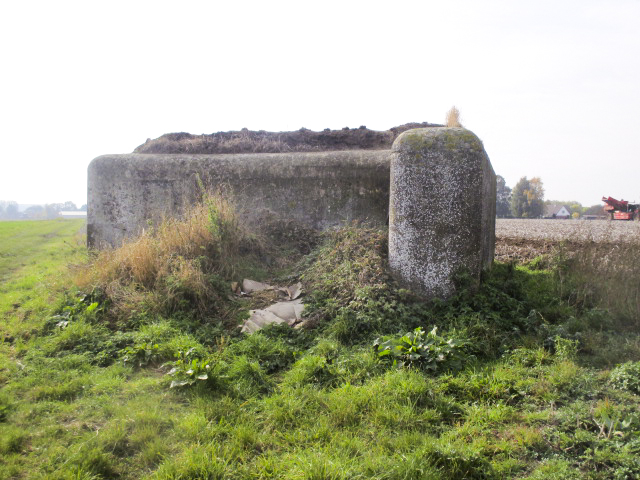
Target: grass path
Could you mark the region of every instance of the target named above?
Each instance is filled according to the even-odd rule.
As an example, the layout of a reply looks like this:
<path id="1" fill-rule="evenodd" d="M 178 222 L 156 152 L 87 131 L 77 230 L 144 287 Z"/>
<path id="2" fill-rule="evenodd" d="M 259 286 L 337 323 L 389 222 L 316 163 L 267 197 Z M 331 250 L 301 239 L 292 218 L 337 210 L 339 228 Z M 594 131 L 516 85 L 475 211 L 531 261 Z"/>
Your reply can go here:
<path id="1" fill-rule="evenodd" d="M 16 332 L 16 322 L 23 323 L 21 329 L 27 332 L 31 330 L 25 323 L 31 318 L 35 319 L 32 328 L 37 326 L 37 317 L 52 306 L 52 302 L 69 283 L 68 264 L 82 262 L 86 257 L 86 249 L 84 245 L 85 220 L 52 220 L 50 221 L 0 222 L 0 332 L 12 337 Z"/>

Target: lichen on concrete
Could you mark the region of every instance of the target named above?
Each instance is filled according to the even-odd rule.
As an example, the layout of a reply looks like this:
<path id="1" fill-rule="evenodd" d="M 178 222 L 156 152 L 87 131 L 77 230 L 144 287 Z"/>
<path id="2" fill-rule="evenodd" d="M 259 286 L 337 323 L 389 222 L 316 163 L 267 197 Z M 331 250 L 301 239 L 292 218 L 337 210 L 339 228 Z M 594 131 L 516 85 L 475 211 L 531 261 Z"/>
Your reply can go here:
<path id="1" fill-rule="evenodd" d="M 448 298 L 455 290 L 454 278 L 456 273 L 463 270 L 479 281 L 481 271 L 492 264 L 495 233 L 495 175 L 481 141 L 471 132 L 463 128 L 426 128 L 407 131 L 397 138 L 394 144 L 390 172 L 389 261 L 393 273 L 403 285 L 428 298 Z"/>

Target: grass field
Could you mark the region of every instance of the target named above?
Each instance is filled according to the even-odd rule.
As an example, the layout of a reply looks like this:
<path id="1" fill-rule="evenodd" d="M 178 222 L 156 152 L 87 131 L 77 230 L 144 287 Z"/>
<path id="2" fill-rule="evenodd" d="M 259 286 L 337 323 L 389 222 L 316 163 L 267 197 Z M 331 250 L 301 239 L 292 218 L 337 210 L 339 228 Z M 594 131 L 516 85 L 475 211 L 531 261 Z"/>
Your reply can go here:
<path id="1" fill-rule="evenodd" d="M 154 270 L 163 283 L 136 284 L 132 266 L 109 269 L 128 278 L 115 286 L 110 276 L 100 288 L 77 287 L 77 269 L 68 267 L 88 262 L 81 232 L 84 223 L 75 221 L 0 222 L 1 333 L 0 356 L 0 478 L 313 479 L 631 479 L 640 477 L 640 336 L 636 324 L 593 299 L 572 294 L 585 286 L 563 259 L 533 262 L 529 266 L 497 263 L 478 291 L 469 289 L 461 276 L 460 294 L 448 302 L 424 303 L 394 285 L 386 271 L 386 233 L 354 227 L 329 235 L 309 254 L 271 280 L 277 282 L 301 280 L 306 288 L 305 302 L 315 329 L 269 328 L 247 337 L 228 327 L 244 318 L 253 301 L 219 296 L 215 308 L 194 307 L 194 278 L 204 278 L 214 293 L 223 281 L 210 270 L 198 276 L 191 270 L 206 264 L 196 256 L 166 254 L 170 265 Z M 394 363 L 373 344 L 397 345 Z M 154 291 L 169 292 L 176 301 L 164 304 Z M 420 326 L 423 333 L 401 337 Z M 183 380 L 181 387 L 169 388 L 174 380 Z M 149 238 L 135 248 L 154 243 Z"/>
<path id="2" fill-rule="evenodd" d="M 0 222 L 0 314 L 3 320 L 0 330 L 6 336 L 12 337 L 15 333 L 20 336 L 28 335 L 32 328 L 37 328 L 47 313 L 52 311 L 52 304 L 59 300 L 61 294 L 70 284 L 68 264 L 86 262 L 86 247 L 84 243 L 84 220 L 56 220 L 54 221 Z"/>

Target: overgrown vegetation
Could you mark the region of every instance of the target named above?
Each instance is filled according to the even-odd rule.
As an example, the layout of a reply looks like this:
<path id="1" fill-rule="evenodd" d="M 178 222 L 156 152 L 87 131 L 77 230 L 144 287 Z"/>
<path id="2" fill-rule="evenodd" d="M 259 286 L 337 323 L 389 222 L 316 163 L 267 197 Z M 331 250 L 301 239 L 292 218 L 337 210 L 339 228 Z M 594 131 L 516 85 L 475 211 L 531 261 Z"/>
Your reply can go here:
<path id="1" fill-rule="evenodd" d="M 638 255 L 640 240 L 628 242 L 613 239 L 609 241 L 584 242 L 577 251 L 571 251 L 564 247 L 556 257 L 557 263 L 556 273 L 562 294 L 570 298 L 571 302 L 580 307 L 588 308 L 597 306 L 606 309 L 610 315 L 610 320 L 614 320 L 620 327 L 629 326 L 640 327 L 640 259 Z"/>
<path id="2" fill-rule="evenodd" d="M 464 276 L 458 277 L 458 295 L 447 301 L 424 302 L 397 286 L 387 272 L 386 232 L 351 225 L 325 235 L 297 264 L 281 262 L 271 275 L 304 283 L 309 328 L 270 327 L 250 336 L 241 335 L 236 327 L 250 306 L 245 300 L 230 297 L 230 282 L 256 270 L 270 275 L 260 261 L 269 242 L 238 225 L 229 205 L 217 196 L 194 208 L 192 216 L 158 225 L 124 247 L 92 256 L 88 269 L 74 269 L 78 284 L 72 284 L 64 263 L 83 261 L 82 246 L 70 240 L 79 223 L 50 222 L 51 236 L 35 224 L 0 224 L 0 274 L 3 278 L 1 310 L 4 320 L 0 348 L 0 478 L 110 478 L 463 479 L 631 479 L 640 477 L 640 390 L 640 336 L 637 332 L 637 273 L 627 259 L 611 254 L 599 263 L 589 243 L 583 252 L 535 261 L 527 265 L 497 263 L 476 290 Z M 621 304 L 612 302 L 600 279 L 604 276 L 628 287 L 617 292 Z M 10 242 L 17 235 L 38 237 L 43 242 Z M 50 266 L 35 279 L 32 264 Z"/>
<path id="3" fill-rule="evenodd" d="M 238 220 L 232 205 L 222 194 L 205 194 L 202 201 L 193 207 L 180 219 L 169 218 L 156 226 L 149 226 L 139 237 L 124 242 L 122 246 L 99 252 L 87 268 L 77 275 L 77 284 L 82 290 L 98 292 L 109 305 L 109 314 L 116 320 L 130 320 L 132 311 L 140 315 L 170 315 L 183 312 L 199 319 L 210 317 L 226 320 L 230 311 L 228 281 L 241 278 L 243 268 L 264 254 L 265 246 L 260 237 L 250 232 Z"/>

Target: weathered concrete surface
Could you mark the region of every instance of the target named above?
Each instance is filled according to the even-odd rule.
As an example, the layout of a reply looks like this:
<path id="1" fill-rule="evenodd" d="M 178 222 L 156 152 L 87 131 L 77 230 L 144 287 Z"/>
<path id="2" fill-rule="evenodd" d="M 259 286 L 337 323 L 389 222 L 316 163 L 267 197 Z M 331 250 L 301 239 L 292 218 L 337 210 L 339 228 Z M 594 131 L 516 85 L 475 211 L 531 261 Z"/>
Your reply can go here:
<path id="1" fill-rule="evenodd" d="M 187 154 L 140 154 L 104 155 L 93 160 L 88 169 L 88 210 L 87 233 L 89 246 L 117 245 L 125 238 L 135 235 L 150 222 L 156 222 L 164 215 L 180 215 L 188 205 L 196 201 L 200 192 L 196 179 L 198 174 L 207 187 L 225 186 L 234 193 L 239 211 L 250 220 L 255 220 L 268 211 L 319 230 L 357 219 L 379 225 L 387 223 L 388 214 L 390 150 L 370 151 L 369 150 L 308 153 L 238 154 L 191 155 Z"/>
<path id="2" fill-rule="evenodd" d="M 463 128 L 426 128 L 407 131 L 394 141 L 390 175 L 389 262 L 393 273 L 402 284 L 427 298 L 447 298 L 455 291 L 454 275 L 463 268 L 479 281 L 482 269 L 490 267 L 494 255 L 496 187 L 495 174 L 481 142 L 472 132 Z"/>

